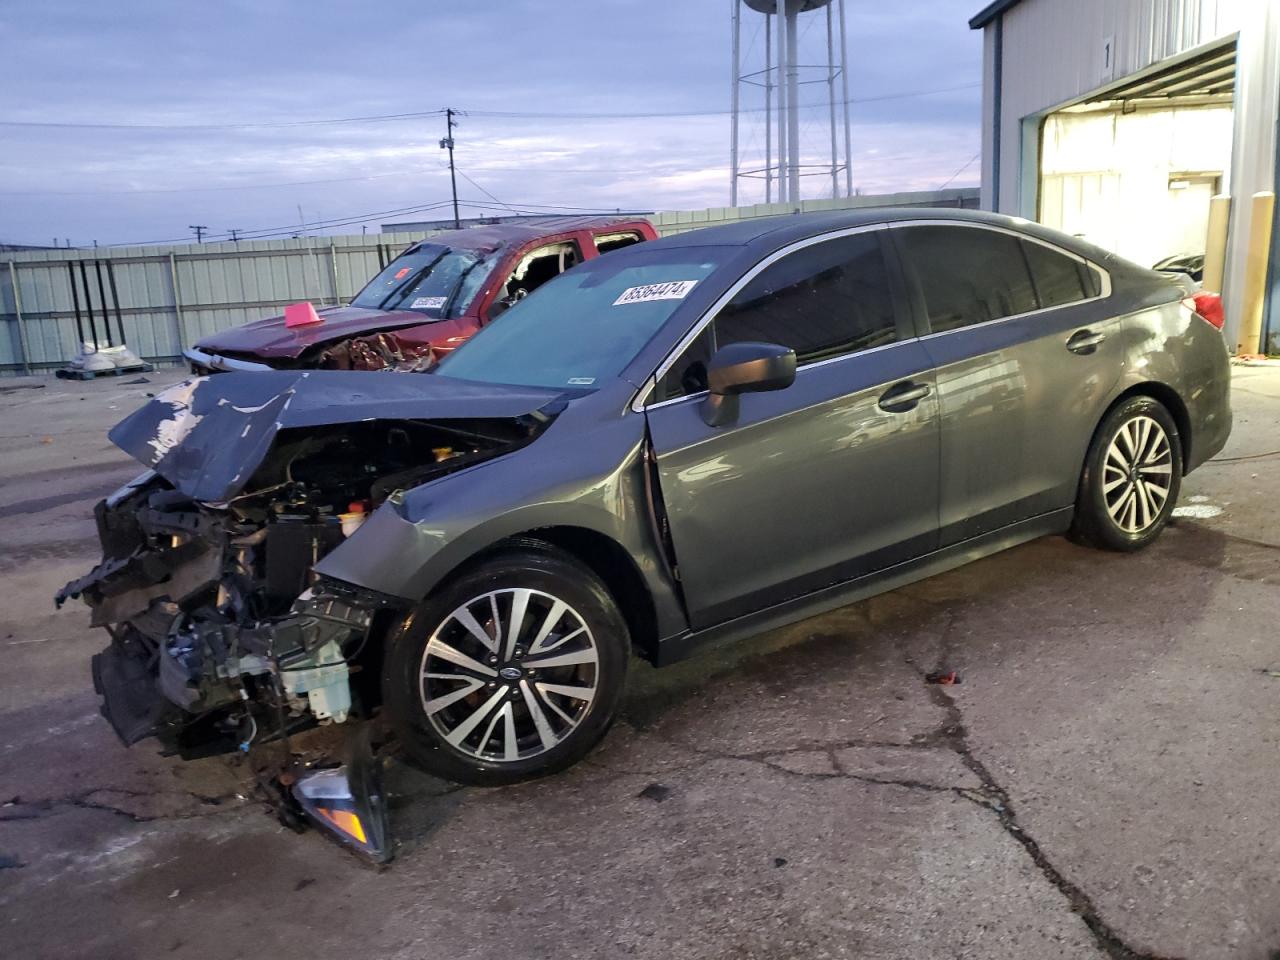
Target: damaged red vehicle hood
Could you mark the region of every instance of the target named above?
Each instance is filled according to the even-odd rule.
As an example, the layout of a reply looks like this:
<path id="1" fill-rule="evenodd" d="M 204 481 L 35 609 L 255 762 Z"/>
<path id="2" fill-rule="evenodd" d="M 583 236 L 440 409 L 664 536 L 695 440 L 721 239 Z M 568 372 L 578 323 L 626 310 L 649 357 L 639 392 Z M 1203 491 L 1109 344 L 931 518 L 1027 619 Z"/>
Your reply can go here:
<path id="1" fill-rule="evenodd" d="M 283 315 L 255 321 L 214 334 L 197 342 L 195 346 L 201 350 L 218 354 L 251 355 L 267 359 L 296 359 L 309 349 L 320 344 L 362 335 L 431 323 L 440 320 L 421 312 L 405 310 L 387 311 L 350 306 L 338 306 L 316 309 L 323 322 L 299 327 L 286 327 Z"/>
<path id="2" fill-rule="evenodd" d="M 346 371 L 268 371 L 227 373 L 185 381 L 162 392 L 108 432 L 112 442 L 195 500 L 223 502 L 244 488 L 268 454 L 281 431 L 296 431 L 368 420 L 426 420 L 447 421 L 498 418 L 546 422 L 562 409 L 560 390 L 487 384 L 426 374 L 387 375 L 376 372 Z"/>

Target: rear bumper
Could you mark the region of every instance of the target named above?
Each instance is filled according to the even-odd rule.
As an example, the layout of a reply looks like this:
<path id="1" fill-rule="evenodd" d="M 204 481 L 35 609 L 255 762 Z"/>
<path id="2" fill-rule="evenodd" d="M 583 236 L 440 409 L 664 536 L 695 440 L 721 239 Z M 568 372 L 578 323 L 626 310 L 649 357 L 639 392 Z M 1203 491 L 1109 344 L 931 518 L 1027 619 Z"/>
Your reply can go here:
<path id="1" fill-rule="evenodd" d="M 267 371 L 275 368 L 264 363 L 230 358 L 202 350 L 197 347 L 189 347 L 182 352 L 191 365 L 193 372 L 200 373 L 239 371 Z"/>

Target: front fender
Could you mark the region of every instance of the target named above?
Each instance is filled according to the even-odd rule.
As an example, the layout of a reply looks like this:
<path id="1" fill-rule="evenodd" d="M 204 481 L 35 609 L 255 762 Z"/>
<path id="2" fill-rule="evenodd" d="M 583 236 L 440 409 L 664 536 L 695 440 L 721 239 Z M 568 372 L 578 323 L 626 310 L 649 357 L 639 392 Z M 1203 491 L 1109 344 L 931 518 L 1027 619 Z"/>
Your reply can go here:
<path id="1" fill-rule="evenodd" d="M 618 544 L 632 560 L 653 599 L 659 636 L 675 635 L 687 627 L 678 594 L 667 573 L 645 497 L 642 453 L 644 438 L 642 417 L 629 415 L 633 429 L 620 430 L 617 422 L 597 431 L 557 431 L 555 424 L 535 443 L 500 458 L 423 485 L 381 505 L 355 533 L 315 565 L 316 573 L 418 603 L 467 561 L 504 540 L 549 527 L 574 528 L 598 534 Z"/>

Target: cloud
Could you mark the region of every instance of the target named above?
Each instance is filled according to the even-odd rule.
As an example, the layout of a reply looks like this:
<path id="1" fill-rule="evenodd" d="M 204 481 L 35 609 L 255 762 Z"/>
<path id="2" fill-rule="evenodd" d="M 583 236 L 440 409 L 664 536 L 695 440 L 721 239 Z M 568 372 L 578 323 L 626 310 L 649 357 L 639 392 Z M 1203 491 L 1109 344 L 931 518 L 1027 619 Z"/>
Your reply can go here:
<path id="1" fill-rule="evenodd" d="M 536 114 L 727 111 L 729 98 L 728 11 L 718 2 L 599 0 L 591 4 L 551 4 L 522 0 L 469 4 L 396 0 L 358 7 L 332 0 L 300 4 L 254 0 L 201 5 L 143 0 L 47 0 L 0 7 L 0 88 L 7 92 L 2 119 L 110 124 L 220 124 L 422 112 L 450 105 L 466 110 L 456 135 L 458 167 L 486 191 L 508 203 L 643 209 L 698 207 L 728 203 L 728 115 L 618 119 L 483 116 L 485 112 Z M 35 243 L 66 236 L 78 243 L 178 239 L 193 222 L 217 231 L 283 225 L 305 219 L 337 218 L 431 203 L 449 197 L 441 116 L 394 122 L 226 129 L 132 129 L 0 128 L 0 238 Z M 937 186 L 978 150 L 979 91 L 974 87 L 907 99 L 876 100 L 888 94 L 975 85 L 980 77 L 981 40 L 964 25 L 973 3 L 923 0 L 885 10 L 849 1 L 850 95 L 862 102 L 853 106 L 854 182 L 865 192 Z M 824 163 L 825 111 L 807 111 L 801 137 L 807 162 Z M 823 195 L 830 182 L 816 176 L 805 180 L 805 195 Z M 458 187 L 463 199 L 489 199 L 464 179 Z M 819 19 L 805 42 L 826 44 Z M 744 122 L 744 144 L 761 124 L 750 115 Z M 956 182 L 975 182 L 976 165 Z"/>

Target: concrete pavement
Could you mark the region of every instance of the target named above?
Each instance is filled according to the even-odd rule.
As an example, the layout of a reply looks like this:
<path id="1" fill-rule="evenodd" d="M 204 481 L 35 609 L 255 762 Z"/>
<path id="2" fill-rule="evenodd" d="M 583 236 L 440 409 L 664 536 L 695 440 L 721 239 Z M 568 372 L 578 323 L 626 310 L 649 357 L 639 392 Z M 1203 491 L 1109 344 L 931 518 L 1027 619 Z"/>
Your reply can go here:
<path id="1" fill-rule="evenodd" d="M 149 384 L 0 382 L 0 941 L 5 956 L 47 958 L 462 957 L 1272 958 L 1280 948 L 1280 839 L 1274 807 L 1280 784 L 1280 656 L 1280 369 L 1235 368 L 1236 433 L 1227 449 L 1183 484 L 1183 515 L 1152 549 L 1135 556 L 1101 554 L 1052 538 L 659 672 L 635 662 L 624 717 L 587 761 L 552 779 L 500 790 L 462 789 L 401 769 L 393 780 L 398 859 L 388 870 L 368 869 L 318 835 L 286 832 L 255 801 L 245 767 L 224 758 L 188 763 L 121 746 L 96 712 L 87 659 L 104 644 L 79 605 L 54 613 L 52 591 L 97 560 L 89 505 L 137 471 L 102 433 L 173 373 L 151 375 Z M 958 670 L 962 684 L 943 687 L 922 682 L 932 669 Z"/>

